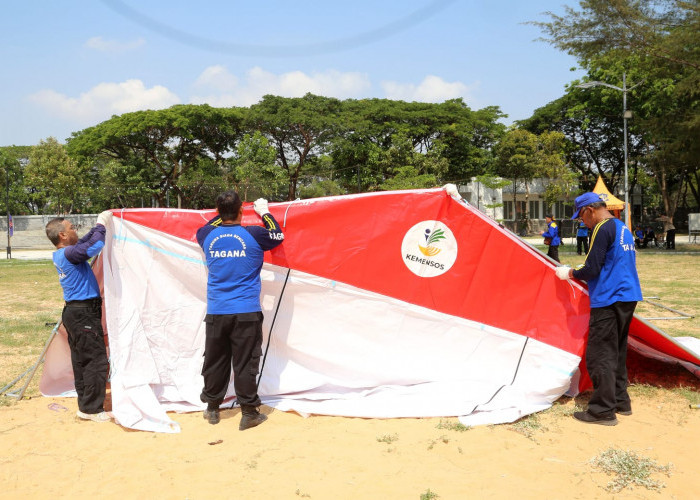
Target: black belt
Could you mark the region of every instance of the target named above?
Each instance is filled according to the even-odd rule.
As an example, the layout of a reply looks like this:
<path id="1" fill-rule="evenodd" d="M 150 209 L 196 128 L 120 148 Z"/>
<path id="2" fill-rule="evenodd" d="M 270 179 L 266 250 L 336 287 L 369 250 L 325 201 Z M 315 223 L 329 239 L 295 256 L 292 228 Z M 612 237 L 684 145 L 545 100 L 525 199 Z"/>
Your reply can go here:
<path id="1" fill-rule="evenodd" d="M 88 306 L 101 305 L 102 300 L 99 296 L 98 298 L 94 298 L 82 300 L 65 301 L 65 306 Z"/>

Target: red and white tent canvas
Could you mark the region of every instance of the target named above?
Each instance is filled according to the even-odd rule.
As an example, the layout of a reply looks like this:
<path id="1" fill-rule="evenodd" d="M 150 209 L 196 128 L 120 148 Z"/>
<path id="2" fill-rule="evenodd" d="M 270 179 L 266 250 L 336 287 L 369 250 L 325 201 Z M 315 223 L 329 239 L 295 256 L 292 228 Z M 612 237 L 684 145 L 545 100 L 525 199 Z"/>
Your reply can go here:
<path id="1" fill-rule="evenodd" d="M 557 280 L 551 260 L 471 206 L 440 188 L 353 195 L 270 204 L 270 209 L 285 231 L 285 243 L 267 254 L 262 274 L 262 303 L 265 316 L 263 350 L 269 344 L 258 391 L 264 403 L 281 410 L 317 414 L 383 418 L 394 417 L 459 416 L 464 424 L 507 422 L 546 408 L 564 393 L 585 388 L 588 381 L 579 371 L 587 333 L 589 303 L 585 285 Z M 118 423 L 133 429 L 176 433 L 180 426 L 165 412 L 201 410 L 202 375 L 207 272 L 202 251 L 195 239 L 195 231 L 215 214 L 214 210 L 132 209 L 114 211 L 102 257 L 106 325 L 110 348 L 112 408 Z M 700 361 L 691 351 L 637 319 L 631 332 L 644 331 L 637 343 L 662 357 L 669 356 L 697 369 Z M 44 395 L 65 393 L 70 364 L 65 368 L 66 347 L 55 341 L 49 352 L 41 388 Z M 250 206 L 244 206 L 243 225 L 262 223 Z"/>

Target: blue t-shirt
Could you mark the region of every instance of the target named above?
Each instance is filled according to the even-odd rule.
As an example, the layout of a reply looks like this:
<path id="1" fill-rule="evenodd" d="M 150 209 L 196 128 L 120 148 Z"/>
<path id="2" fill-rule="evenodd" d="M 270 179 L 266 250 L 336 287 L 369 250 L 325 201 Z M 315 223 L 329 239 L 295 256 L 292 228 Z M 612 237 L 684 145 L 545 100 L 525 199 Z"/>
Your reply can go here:
<path id="1" fill-rule="evenodd" d="M 577 233 L 577 237 L 587 237 L 588 235 L 588 227 L 582 222 L 581 222 L 578 227 Z"/>
<path id="2" fill-rule="evenodd" d="M 586 280 L 588 284 L 591 307 L 605 307 L 617 302 L 632 302 L 642 300 L 641 288 L 636 268 L 636 253 L 633 235 L 623 222 L 615 218 L 608 218 L 598 223 L 593 230 L 590 250 L 583 265 L 572 273 L 576 279 Z"/>
<path id="3" fill-rule="evenodd" d="M 100 289 L 94 274 L 88 262 L 90 258 L 98 254 L 104 246 L 105 226 L 99 223 L 74 245 L 58 249 L 53 254 L 52 259 L 57 270 L 65 301 L 84 300 L 100 297 Z"/>
<path id="4" fill-rule="evenodd" d="M 260 297 L 261 287 L 260 274 L 264 257 L 264 251 L 272 249 L 282 243 L 284 235 L 271 214 L 265 214 L 263 218 L 266 228 L 256 226 L 224 225 L 218 216 L 197 231 L 197 239 L 204 252 L 208 270 L 207 295 L 207 314 L 235 314 L 261 311 Z"/>

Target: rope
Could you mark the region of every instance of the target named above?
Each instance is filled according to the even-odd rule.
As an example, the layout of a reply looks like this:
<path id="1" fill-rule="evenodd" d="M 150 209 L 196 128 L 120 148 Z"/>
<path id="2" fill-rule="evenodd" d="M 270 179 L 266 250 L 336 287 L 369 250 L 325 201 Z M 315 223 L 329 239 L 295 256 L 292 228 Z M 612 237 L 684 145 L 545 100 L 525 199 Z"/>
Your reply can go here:
<path id="1" fill-rule="evenodd" d="M 299 199 L 301 198 L 296 198 L 295 200 L 290 203 L 285 211 L 285 213 L 283 221 L 283 226 L 281 227 L 286 227 L 287 214 L 292 205 L 293 204 L 301 200 Z"/>

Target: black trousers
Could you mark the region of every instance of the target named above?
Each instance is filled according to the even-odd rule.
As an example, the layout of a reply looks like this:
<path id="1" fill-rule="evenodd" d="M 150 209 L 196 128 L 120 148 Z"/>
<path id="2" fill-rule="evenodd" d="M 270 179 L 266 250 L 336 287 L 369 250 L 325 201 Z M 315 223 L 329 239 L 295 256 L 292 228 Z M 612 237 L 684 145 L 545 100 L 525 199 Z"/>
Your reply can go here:
<path id="1" fill-rule="evenodd" d="M 587 254 L 589 249 L 588 240 L 588 236 L 577 236 L 577 254 L 579 255 L 583 254 Z"/>
<path id="2" fill-rule="evenodd" d="M 630 410 L 630 398 L 627 391 L 627 369 L 626 365 L 628 332 L 637 302 L 617 302 L 609 306 L 598 308 L 591 308 L 587 349 L 585 354 L 586 366 L 593 384 L 593 393 L 588 405 L 588 411 L 593 415 L 603 417 L 614 416 L 616 410 Z"/>
<path id="3" fill-rule="evenodd" d="M 560 262 L 559 258 L 558 247 L 559 246 L 549 245 L 547 255 L 553 259 L 558 262 Z"/>
<path id="4" fill-rule="evenodd" d="M 258 406 L 262 403 L 257 393 L 257 379 L 261 354 L 263 312 L 254 312 L 226 315 L 209 315 L 205 317 L 206 335 L 203 370 L 204 386 L 201 397 L 202 401 L 218 406 L 224 399 L 230 379 L 232 368 L 234 376 L 234 388 L 239 405 Z"/>
<path id="5" fill-rule="evenodd" d="M 76 391 L 78 396 L 78 406 L 80 411 L 90 414 L 103 412 L 106 389 L 106 384 L 109 368 L 102 326 L 102 302 L 100 298 L 81 301 L 67 302 L 62 313 L 62 322 L 67 332 Z"/>
<path id="6" fill-rule="evenodd" d="M 676 230 L 674 229 L 669 229 L 666 233 L 665 242 L 666 240 L 666 248 L 669 249 L 675 249 L 675 236 Z"/>

